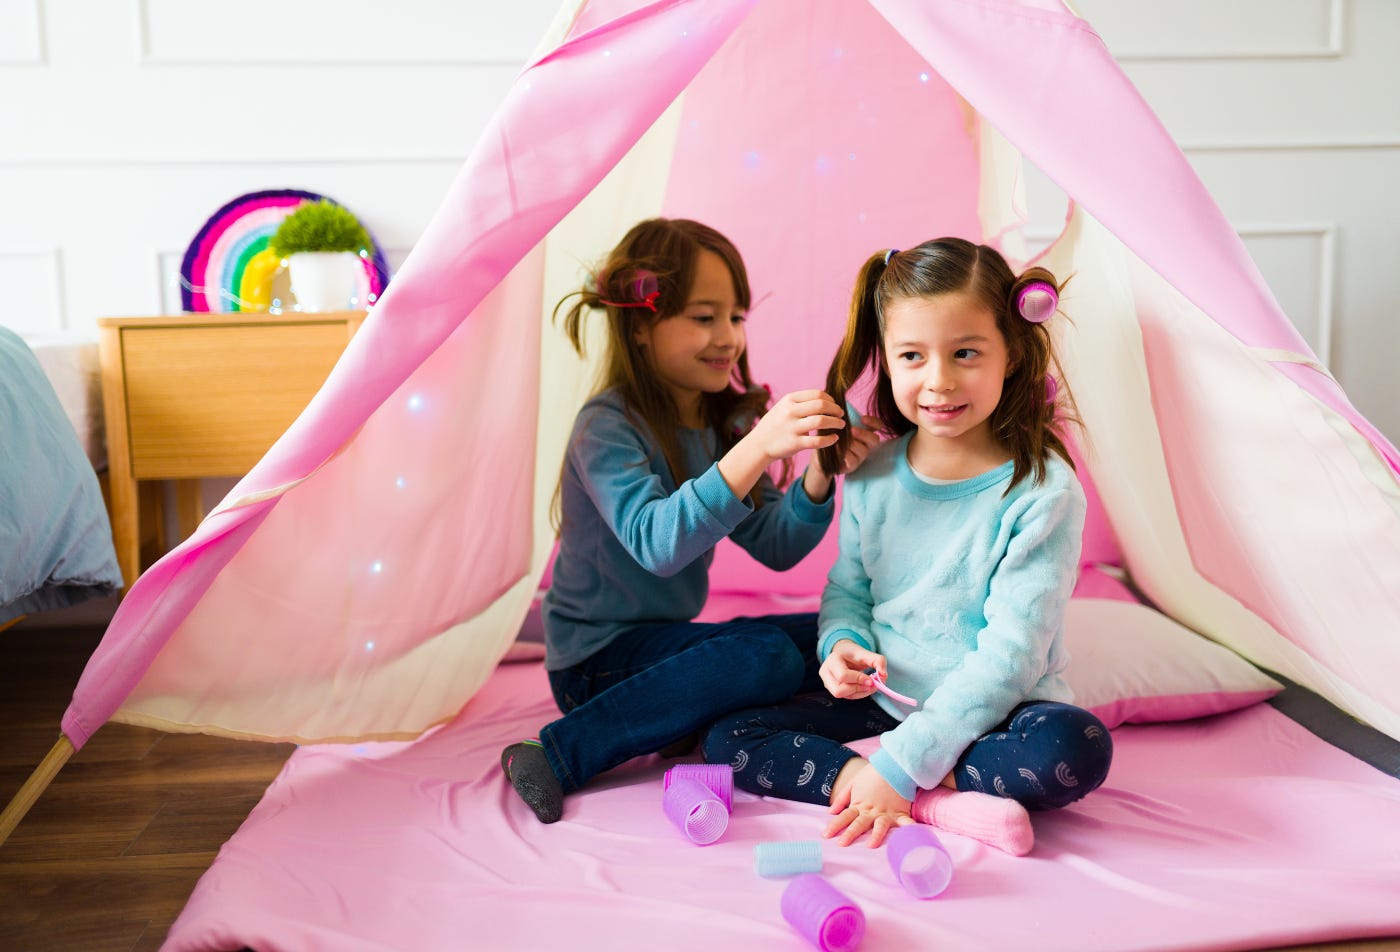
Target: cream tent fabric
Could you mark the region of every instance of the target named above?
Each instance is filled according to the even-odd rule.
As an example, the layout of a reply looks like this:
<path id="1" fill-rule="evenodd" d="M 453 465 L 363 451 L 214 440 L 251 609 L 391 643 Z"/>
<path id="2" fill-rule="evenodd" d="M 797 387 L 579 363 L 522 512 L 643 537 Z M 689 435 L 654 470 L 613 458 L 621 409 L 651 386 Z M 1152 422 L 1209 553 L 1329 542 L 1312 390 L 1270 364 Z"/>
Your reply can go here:
<path id="1" fill-rule="evenodd" d="M 1067 374 L 1086 424 L 1083 476 L 1100 499 L 1086 537 L 1086 560 L 1117 565 L 1171 617 L 1318 692 L 1393 737 L 1400 737 L 1400 656 L 1391 643 L 1400 626 L 1400 455 L 1359 415 L 1282 314 L 1234 232 L 1090 26 L 1055 0 L 587 0 L 568 4 L 508 95 L 428 229 L 309 408 L 193 536 L 136 582 L 80 681 L 63 731 L 79 747 L 106 719 L 267 739 L 317 740 L 412 735 L 456 713 L 488 677 L 522 621 L 551 549 L 547 510 L 569 423 L 591 380 L 549 321 L 550 308 L 633 221 L 656 213 L 700 218 L 730 235 L 745 254 L 759 299 L 750 328 L 751 363 L 775 391 L 817 384 L 839 340 L 851 278 L 866 254 L 948 233 L 997 242 L 1021 265 L 1019 161 L 1033 161 L 1072 197 L 1073 213 L 1042 262 L 1073 277 L 1059 323 Z M 716 567 L 716 588 L 764 585 L 788 592 L 817 591 L 832 553 L 830 541 L 793 573 L 764 575 L 727 550 Z"/>

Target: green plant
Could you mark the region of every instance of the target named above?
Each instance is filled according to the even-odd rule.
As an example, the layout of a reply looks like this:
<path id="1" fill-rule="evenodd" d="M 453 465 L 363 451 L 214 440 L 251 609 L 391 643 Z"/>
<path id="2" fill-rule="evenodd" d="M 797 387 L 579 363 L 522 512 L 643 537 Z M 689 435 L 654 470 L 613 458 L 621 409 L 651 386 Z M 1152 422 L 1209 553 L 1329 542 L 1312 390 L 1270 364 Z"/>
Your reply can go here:
<path id="1" fill-rule="evenodd" d="M 369 249 L 371 243 L 367 232 L 353 213 L 344 207 L 324 199 L 319 201 L 303 203 L 283 220 L 269 241 L 269 246 L 275 253 L 284 257 L 299 252 L 360 252 Z"/>

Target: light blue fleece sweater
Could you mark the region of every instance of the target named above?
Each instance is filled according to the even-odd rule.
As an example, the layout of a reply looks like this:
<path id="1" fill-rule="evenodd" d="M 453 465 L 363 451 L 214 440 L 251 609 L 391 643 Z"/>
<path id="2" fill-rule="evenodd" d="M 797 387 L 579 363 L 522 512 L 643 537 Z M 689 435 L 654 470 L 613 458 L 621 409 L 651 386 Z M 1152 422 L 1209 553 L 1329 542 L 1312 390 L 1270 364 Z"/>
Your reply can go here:
<path id="1" fill-rule="evenodd" d="M 1012 462 L 968 480 L 935 484 L 922 480 L 909 466 L 906 453 L 912 433 L 880 445 L 846 481 L 840 527 L 840 553 L 822 597 L 818 651 L 823 660 L 837 641 L 847 637 L 887 657 L 889 687 L 922 702 L 917 710 L 877 693 L 875 701 L 902 724 L 883 735 L 871 762 L 898 793 L 911 801 L 918 789 L 936 787 L 974 740 L 998 724 L 1017 704 L 1030 699 L 1070 702 L 1073 693 L 1061 676 L 1069 658 L 1062 644 L 1063 614 L 1077 577 L 1086 502 L 1073 469 L 1052 456 L 1042 483 L 1029 476 L 1004 496 L 1014 468 Z"/>
<path id="2" fill-rule="evenodd" d="M 680 442 L 687 479 L 677 487 L 656 440 L 626 413 L 622 399 L 612 390 L 588 400 L 576 418 L 563 468 L 561 488 L 561 536 L 550 588 L 543 601 L 547 670 L 559 670 L 586 659 L 626 628 L 647 624 L 690 621 L 699 613 L 708 596 L 708 573 L 715 545 L 727 535 L 767 567 L 780 570 L 792 567 L 817 545 L 830 523 L 835 509 L 831 497 L 819 504 L 811 501 L 797 478 L 784 494 L 765 475 L 761 482 L 763 505 L 757 508 L 734 495 L 717 469 L 717 435 L 711 430 L 682 429 Z"/>

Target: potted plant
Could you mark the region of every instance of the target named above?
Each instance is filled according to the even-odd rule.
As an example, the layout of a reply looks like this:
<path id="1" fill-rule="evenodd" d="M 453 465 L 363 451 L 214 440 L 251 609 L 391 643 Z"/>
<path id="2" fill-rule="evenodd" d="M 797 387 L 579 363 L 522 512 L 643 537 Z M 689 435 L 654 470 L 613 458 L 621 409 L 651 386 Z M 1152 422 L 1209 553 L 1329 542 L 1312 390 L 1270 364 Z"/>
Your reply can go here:
<path id="1" fill-rule="evenodd" d="M 368 233 L 353 213 L 336 203 L 324 199 L 303 203 L 283 220 L 269 241 L 269 248 L 286 261 L 297 309 L 303 311 L 323 311 L 345 309 L 353 299 L 356 279 L 361 268 L 361 256 L 368 253 L 371 243 Z"/>

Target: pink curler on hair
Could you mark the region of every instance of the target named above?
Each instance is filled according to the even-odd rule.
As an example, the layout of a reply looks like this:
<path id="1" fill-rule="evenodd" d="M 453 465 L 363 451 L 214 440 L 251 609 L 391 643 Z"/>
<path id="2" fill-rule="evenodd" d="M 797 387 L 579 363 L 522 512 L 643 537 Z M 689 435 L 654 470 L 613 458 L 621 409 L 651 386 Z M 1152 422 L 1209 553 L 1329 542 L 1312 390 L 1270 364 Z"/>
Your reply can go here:
<path id="1" fill-rule="evenodd" d="M 644 270 L 636 270 L 626 288 L 633 300 L 627 301 L 613 301 L 602 298 L 600 288 L 600 303 L 620 308 L 643 307 L 653 312 L 657 312 L 656 301 L 660 295 L 658 279 L 654 273 Z"/>
<path id="2" fill-rule="evenodd" d="M 1016 305 L 1018 313 L 1027 321 L 1038 324 L 1050 318 L 1058 307 L 1058 290 L 1051 283 L 1037 279 L 1026 284 L 1017 295 Z"/>
<path id="3" fill-rule="evenodd" d="M 917 707 L 920 703 L 913 698 L 904 695 L 894 691 L 885 685 L 882 679 L 875 672 L 869 675 L 875 689 L 898 702 L 911 706 Z"/>

